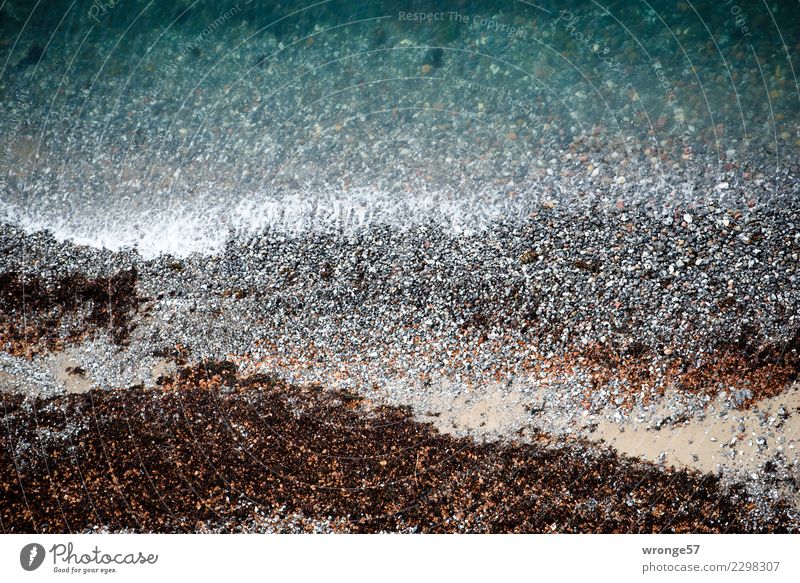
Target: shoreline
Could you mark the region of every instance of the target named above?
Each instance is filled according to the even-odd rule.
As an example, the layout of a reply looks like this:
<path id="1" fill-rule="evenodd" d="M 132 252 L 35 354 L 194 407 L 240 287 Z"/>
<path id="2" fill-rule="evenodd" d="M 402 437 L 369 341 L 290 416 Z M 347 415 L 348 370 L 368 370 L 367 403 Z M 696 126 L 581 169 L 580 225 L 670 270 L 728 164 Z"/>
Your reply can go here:
<path id="1" fill-rule="evenodd" d="M 265 376 L 239 377 L 230 364 L 208 362 L 184 369 L 155 391 L 136 387 L 42 400 L 35 403 L 3 396 L 6 426 L 17 436 L 22 436 L 34 418 L 25 410 L 32 405 L 42 437 L 37 448 L 16 448 L 18 475 L 26 495 L 14 494 L 14 482 L 4 484 L 3 526 L 7 532 L 105 531 L 110 532 L 765 532 L 795 532 L 800 524 L 800 515 L 783 501 L 768 501 L 736 485 L 724 485 L 716 478 L 624 458 L 574 439 L 555 443 L 544 435 L 528 443 L 485 443 L 442 435 L 431 426 L 412 421 L 407 410 L 389 407 L 363 408 L 362 398 L 312 387 L 291 386 Z"/>
<path id="2" fill-rule="evenodd" d="M 590 299 L 580 289 L 630 273 L 609 254 L 595 265 L 577 246 L 558 246 L 568 232 L 590 232 L 585 223 L 560 219 L 557 208 L 542 210 L 545 229 L 505 226 L 484 238 L 447 235 L 434 228 L 401 232 L 376 228 L 356 240 L 326 235 L 231 240 L 223 255 L 145 260 L 130 252 L 113 253 L 56 241 L 47 233 L 28 235 L 7 224 L 0 229 L 0 239 L 11 269 L 2 275 L 3 352 L 0 356 L 0 393 L 17 407 L 58 408 L 106 399 L 132 406 L 125 391 L 152 407 L 182 375 L 194 380 L 185 389 L 203 392 L 209 381 L 191 372 L 203 362 L 217 362 L 230 380 L 269 379 L 288 390 L 341 398 L 343 410 L 357 409 L 360 423 L 385 407 L 404 414 L 415 431 L 433 432 L 442 442 L 520 452 L 547 442 L 568 457 L 580 450 L 667 477 L 687 469 L 691 475 L 714 480 L 718 502 L 733 491 L 748 498 L 760 520 L 781 508 L 788 513 L 777 526 L 754 522 L 744 530 L 795 528 L 798 494 L 796 377 L 800 360 L 790 332 L 770 313 L 775 289 L 786 299 L 800 297 L 787 287 L 765 287 L 762 272 L 773 275 L 781 260 L 775 241 L 760 237 L 746 243 L 737 234 L 759 230 L 764 221 L 757 212 L 730 227 L 735 236 L 719 239 L 731 264 L 711 265 L 725 281 L 727 265 L 751 288 L 735 288 L 750 300 L 735 303 L 729 318 L 720 310 L 708 311 L 709 333 L 696 316 L 689 327 L 680 328 L 696 302 L 669 303 L 668 320 L 644 319 L 629 332 L 617 331 L 598 352 L 595 341 L 580 349 L 531 316 L 531 290 L 556 285 L 543 299 L 550 319 L 582 309 L 593 318 L 587 327 L 573 315 L 561 324 L 579 323 L 574 334 L 602 334 L 601 323 L 614 322 L 622 298 L 648 299 L 656 307 L 675 290 L 706 295 L 705 304 L 714 305 L 714 292 L 730 298 L 727 287 L 686 288 L 706 266 L 686 264 L 687 274 L 671 274 L 665 266 L 676 260 L 667 246 L 658 272 L 671 275 L 667 287 L 633 273 L 601 303 Z M 251 528 L 349 530 L 352 523 L 327 524 L 289 507 L 285 516 L 278 513 L 249 524 Z M 644 217 L 631 231 L 628 219 L 587 217 L 599 237 L 645 232 L 666 236 L 663 224 L 653 231 Z M 687 237 L 716 237 L 726 229 L 718 215 L 697 213 Z M 756 256 L 770 248 L 772 263 L 743 263 L 736 258 Z M 761 328 L 741 328 L 748 314 L 759 315 Z M 204 523 L 206 529 L 236 529 L 234 523 Z M 216 398 L 227 400 L 227 388 L 214 380 Z M 672 343 L 647 345 L 662 336 L 666 326 Z M 783 242 L 786 234 L 763 229 Z M 799 284 L 788 271 L 785 282 Z"/>

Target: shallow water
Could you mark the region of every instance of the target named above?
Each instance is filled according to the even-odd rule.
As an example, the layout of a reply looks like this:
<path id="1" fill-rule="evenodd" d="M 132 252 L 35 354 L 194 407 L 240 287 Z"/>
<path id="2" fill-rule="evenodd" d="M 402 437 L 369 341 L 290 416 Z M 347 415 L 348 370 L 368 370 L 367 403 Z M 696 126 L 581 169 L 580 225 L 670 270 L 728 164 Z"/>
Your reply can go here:
<path id="1" fill-rule="evenodd" d="M 623 206 L 645 202 L 654 208 L 702 204 L 743 206 L 798 200 L 790 174 L 798 163 L 800 89 L 796 78 L 800 10 L 795 2 L 762 3 L 588 2 L 449 2 L 437 7 L 416 0 L 375 2 L 355 7 L 345 2 L 187 1 L 173 4 L 123 0 L 119 2 L 5 2 L 0 13 L 0 136 L 0 218 L 30 230 L 49 229 L 60 238 L 112 249 L 135 246 L 144 256 L 220 251 L 231 231 L 250 235 L 273 229 L 290 234 L 312 230 L 353 232 L 374 225 L 409 226 L 432 223 L 460 233 L 490 228 L 495 221 L 520 221 L 543 204 Z"/>

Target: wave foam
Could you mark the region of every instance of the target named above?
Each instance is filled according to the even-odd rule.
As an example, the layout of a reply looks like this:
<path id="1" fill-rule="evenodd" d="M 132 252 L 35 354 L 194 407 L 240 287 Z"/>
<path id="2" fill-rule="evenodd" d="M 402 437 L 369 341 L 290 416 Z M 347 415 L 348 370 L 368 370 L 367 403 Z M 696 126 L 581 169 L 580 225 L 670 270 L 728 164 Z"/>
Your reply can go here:
<path id="1" fill-rule="evenodd" d="M 186 256 L 194 253 L 213 254 L 221 252 L 232 232 L 245 236 L 255 236 L 269 231 L 294 236 L 310 232 L 356 233 L 374 226 L 391 226 L 401 229 L 426 224 L 434 224 L 454 232 L 467 234 L 485 229 L 494 219 L 512 220 L 523 215 L 530 204 L 523 205 L 520 201 L 477 196 L 456 200 L 450 195 L 431 193 L 401 196 L 364 189 L 355 189 L 345 193 L 273 195 L 263 194 L 242 198 L 236 205 L 204 204 L 203 200 L 162 208 L 155 205 L 148 210 L 135 212 L 98 206 L 69 212 L 43 208 L 27 209 L 0 202 L 0 216 L 29 232 L 48 230 L 58 239 L 109 250 L 135 249 L 146 259 L 163 254 Z"/>

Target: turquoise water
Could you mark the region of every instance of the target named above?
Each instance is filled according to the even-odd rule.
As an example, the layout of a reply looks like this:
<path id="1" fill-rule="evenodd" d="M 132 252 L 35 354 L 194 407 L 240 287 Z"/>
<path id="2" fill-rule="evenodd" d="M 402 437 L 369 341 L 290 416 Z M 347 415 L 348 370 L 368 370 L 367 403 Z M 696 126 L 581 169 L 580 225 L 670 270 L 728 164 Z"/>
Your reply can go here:
<path id="1" fill-rule="evenodd" d="M 497 218 L 513 220 L 543 201 L 617 200 L 621 198 L 741 203 L 751 178 L 775 179 L 771 197 L 788 195 L 778 182 L 796 167 L 800 136 L 800 94 L 795 73 L 800 37 L 800 10 L 796 2 L 416 2 L 192 2 L 99 1 L 5 2 L 0 13 L 2 214 L 8 220 L 79 241 L 115 248 L 134 245 L 151 252 L 220 248 L 229 230 L 299 230 L 434 220 L 454 229 L 476 229 Z"/>

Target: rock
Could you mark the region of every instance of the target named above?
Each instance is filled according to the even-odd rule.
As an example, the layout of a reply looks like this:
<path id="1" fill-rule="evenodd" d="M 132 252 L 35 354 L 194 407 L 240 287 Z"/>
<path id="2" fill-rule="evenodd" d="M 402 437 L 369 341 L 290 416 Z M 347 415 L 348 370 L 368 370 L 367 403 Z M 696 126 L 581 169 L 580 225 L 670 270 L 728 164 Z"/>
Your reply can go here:
<path id="1" fill-rule="evenodd" d="M 519 258 L 519 262 L 524 265 L 530 264 L 534 262 L 539 258 L 536 252 L 531 250 L 526 250 L 521 254 Z"/>

